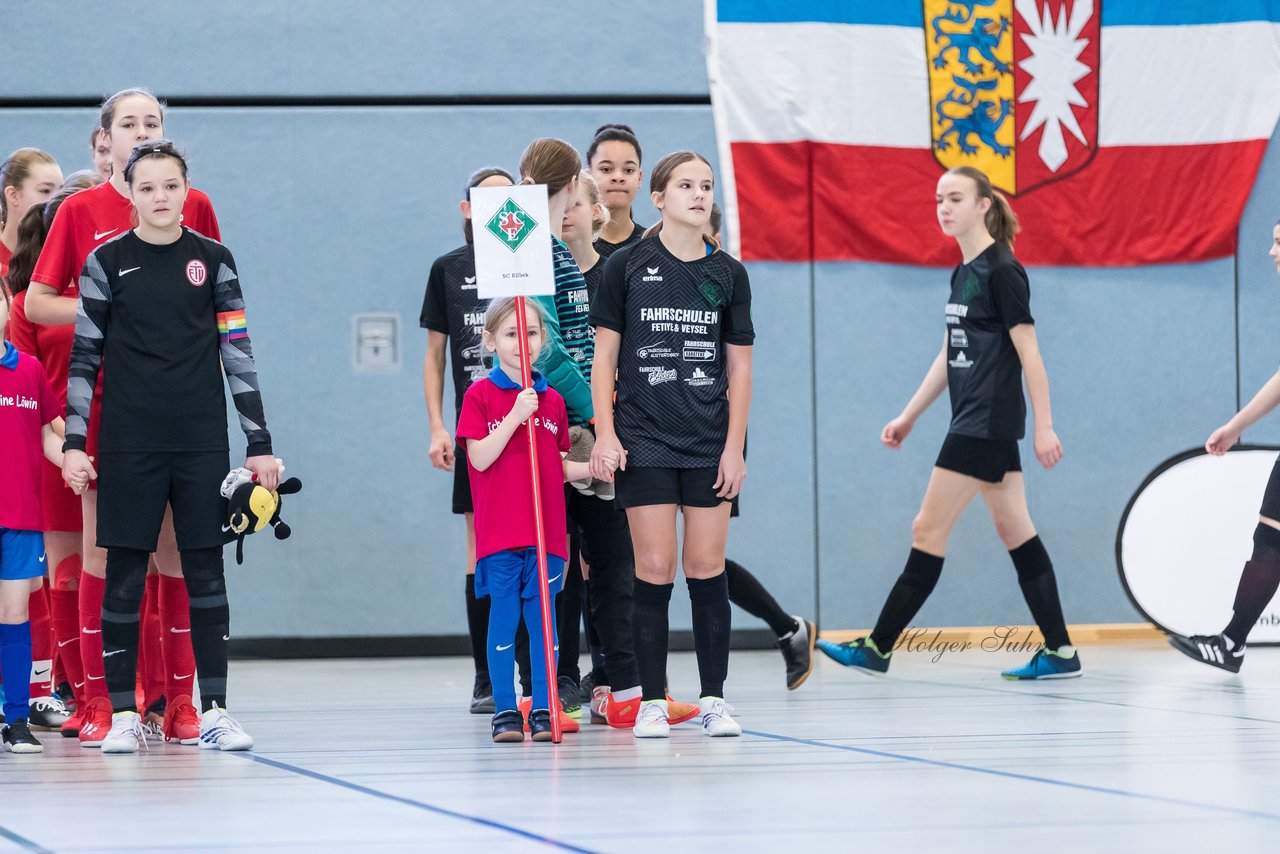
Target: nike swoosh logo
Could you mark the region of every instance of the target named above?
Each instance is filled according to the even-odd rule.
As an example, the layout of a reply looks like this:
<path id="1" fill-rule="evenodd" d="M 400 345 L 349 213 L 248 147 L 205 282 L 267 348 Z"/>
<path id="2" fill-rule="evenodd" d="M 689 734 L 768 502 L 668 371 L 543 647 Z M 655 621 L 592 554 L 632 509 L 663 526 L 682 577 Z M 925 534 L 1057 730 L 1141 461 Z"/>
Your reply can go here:
<path id="1" fill-rule="evenodd" d="M 132 268 L 119 270 L 118 276 L 123 276 L 135 271 L 141 269 L 140 265 Z"/>
<path id="2" fill-rule="evenodd" d="M 222 641 L 229 641 L 229 635 L 224 635 L 222 639 L 224 640 Z"/>
<path id="3" fill-rule="evenodd" d="M 41 555 L 39 559 L 38 560 L 39 563 L 44 563 L 46 560 L 46 555 Z"/>
<path id="4" fill-rule="evenodd" d="M 552 584 L 561 577 L 562 573 L 561 573 L 549 579 L 549 584 Z"/>
<path id="5" fill-rule="evenodd" d="M 81 628 L 81 633 L 100 634 L 102 629 L 97 630 L 93 630 L 85 628 Z"/>
<path id="6" fill-rule="evenodd" d="M 510 644 L 503 646 L 495 646 L 496 651 L 504 651 L 511 648 L 514 644 Z"/>
<path id="7" fill-rule="evenodd" d="M 102 681 L 106 676 L 96 677 L 86 674 L 87 679 L 91 681 Z"/>
<path id="8" fill-rule="evenodd" d="M 66 641 L 58 642 L 57 646 L 60 648 L 64 647 L 72 643 L 78 642 L 80 638 L 76 638 L 71 640 Z"/>
<path id="9" fill-rule="evenodd" d="M 173 674 L 172 678 L 176 680 L 181 680 L 191 678 L 193 674 L 188 674 L 184 676 L 176 675 L 178 674 Z"/>
<path id="10" fill-rule="evenodd" d="M 115 228 L 102 232 L 95 232 L 94 239 L 99 240 L 119 230 L 119 228 Z"/>
<path id="11" fill-rule="evenodd" d="M 51 667 L 42 671 L 34 671 L 33 674 L 34 678 L 38 679 L 49 674 Z"/>
<path id="12" fill-rule="evenodd" d="M 188 633 L 191 631 L 189 628 L 185 629 L 180 629 L 175 627 L 171 627 L 169 631 L 172 633 Z"/>
<path id="13" fill-rule="evenodd" d="M 104 658 L 113 656 L 125 652 L 124 648 L 119 650 L 108 652 L 104 652 L 103 656 Z"/>
<path id="14" fill-rule="evenodd" d="M 74 686 L 75 689 L 78 689 L 84 686 L 85 682 L 76 682 Z"/>

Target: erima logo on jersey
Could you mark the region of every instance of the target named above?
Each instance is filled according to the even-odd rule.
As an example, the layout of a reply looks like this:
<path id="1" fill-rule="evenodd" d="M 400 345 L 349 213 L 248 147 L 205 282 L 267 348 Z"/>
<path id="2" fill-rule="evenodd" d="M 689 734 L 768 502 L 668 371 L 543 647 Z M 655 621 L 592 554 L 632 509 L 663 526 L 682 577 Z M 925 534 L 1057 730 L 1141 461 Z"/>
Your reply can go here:
<path id="1" fill-rule="evenodd" d="M 969 368 L 975 363 L 968 359 L 965 352 L 961 350 L 955 359 L 949 361 L 949 366 L 956 368 Z"/>
<path id="2" fill-rule="evenodd" d="M 462 290 L 475 290 L 477 286 L 475 276 L 464 276 Z"/>
<path id="3" fill-rule="evenodd" d="M 652 268 L 646 267 L 647 275 L 641 278 L 643 282 L 663 282 L 663 277 L 659 275 L 659 267 L 654 267 Z"/>

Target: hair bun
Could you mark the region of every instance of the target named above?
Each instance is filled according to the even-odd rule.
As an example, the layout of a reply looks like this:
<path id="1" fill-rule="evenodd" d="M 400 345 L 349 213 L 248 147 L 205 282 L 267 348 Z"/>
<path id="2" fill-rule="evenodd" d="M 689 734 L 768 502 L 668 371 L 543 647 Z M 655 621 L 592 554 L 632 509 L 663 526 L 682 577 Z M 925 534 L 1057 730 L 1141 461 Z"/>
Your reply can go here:
<path id="1" fill-rule="evenodd" d="M 635 134 L 634 130 L 629 126 L 625 124 L 615 123 L 601 125 L 595 132 L 594 136 L 598 136 L 607 131 L 612 130 L 619 130 L 634 136 Z"/>

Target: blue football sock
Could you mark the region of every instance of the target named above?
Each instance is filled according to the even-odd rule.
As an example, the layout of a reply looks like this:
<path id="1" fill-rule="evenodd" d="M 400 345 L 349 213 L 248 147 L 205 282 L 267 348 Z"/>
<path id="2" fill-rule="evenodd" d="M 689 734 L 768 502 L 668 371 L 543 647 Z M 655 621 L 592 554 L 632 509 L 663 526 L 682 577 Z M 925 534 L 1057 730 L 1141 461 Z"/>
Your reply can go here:
<path id="1" fill-rule="evenodd" d="M 30 674 L 32 665 L 32 651 L 30 622 L 18 624 L 0 624 L 0 671 L 2 675 L 4 691 L 4 712 L 6 721 L 11 722 L 20 719 L 26 719 L 29 715 Z"/>
<path id="2" fill-rule="evenodd" d="M 516 710 L 517 706 L 514 684 L 515 662 L 515 639 L 520 617 L 520 602 L 518 595 L 500 596 L 491 594 L 487 641 L 487 664 L 495 705 L 496 712 Z"/>

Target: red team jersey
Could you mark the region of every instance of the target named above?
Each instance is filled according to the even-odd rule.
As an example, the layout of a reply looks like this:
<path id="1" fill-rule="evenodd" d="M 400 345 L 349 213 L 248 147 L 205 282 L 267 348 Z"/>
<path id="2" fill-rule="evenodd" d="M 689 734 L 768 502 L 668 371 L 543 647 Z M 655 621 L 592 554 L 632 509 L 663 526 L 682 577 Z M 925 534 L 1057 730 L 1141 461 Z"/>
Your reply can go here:
<path id="1" fill-rule="evenodd" d="M 118 192 L 108 181 L 73 194 L 59 207 L 31 278 L 31 282 L 47 285 L 63 296 L 74 298 L 78 296 L 78 280 L 89 253 L 98 246 L 134 227 L 132 203 Z M 182 211 L 183 224 L 202 235 L 220 241 L 220 230 L 210 201 L 202 191 L 191 188 Z M 101 376 L 95 393 L 88 442 L 88 454 L 97 456 L 97 426 L 100 422 Z M 66 365 L 63 365 L 60 386 L 55 386 L 65 405 L 66 392 Z M 75 327 L 68 324 L 69 335 Z"/>
<path id="2" fill-rule="evenodd" d="M 482 473 L 467 462 L 475 511 L 476 555 L 478 559 L 502 551 L 535 547 L 536 541 L 530 479 L 528 425 L 534 424 L 540 470 L 544 539 L 547 553 L 568 560 L 566 516 L 561 452 L 570 450 L 568 418 L 564 399 L 538 376 L 539 410 L 524 424 L 518 427 L 497 459 Z M 488 377 L 475 381 L 466 391 L 455 434 L 460 441 L 484 439 L 509 413 L 521 388 L 495 368 Z"/>
<path id="3" fill-rule="evenodd" d="M 8 331 L 9 340 L 21 351 L 37 359 L 43 367 L 45 376 L 58 402 L 58 414 L 65 411 L 69 361 L 75 325 L 45 325 L 32 323 L 25 314 L 25 299 L 28 292 L 24 291 L 13 298 Z M 81 500 L 63 481 L 61 469 L 46 460 L 42 465 L 43 477 L 42 489 L 44 521 L 43 531 L 78 531 L 82 528 Z M 63 295 L 75 297 L 78 293 L 78 287 L 74 285 Z"/>
<path id="4" fill-rule="evenodd" d="M 0 527 L 12 530 L 41 531 L 43 522 L 40 500 L 41 468 L 44 464 L 41 429 L 60 415 L 56 399 L 51 390 L 40 365 L 33 357 L 19 351 L 10 342 L 3 342 L 0 352 L 0 496 L 30 496 L 33 500 L 0 500 Z"/>

